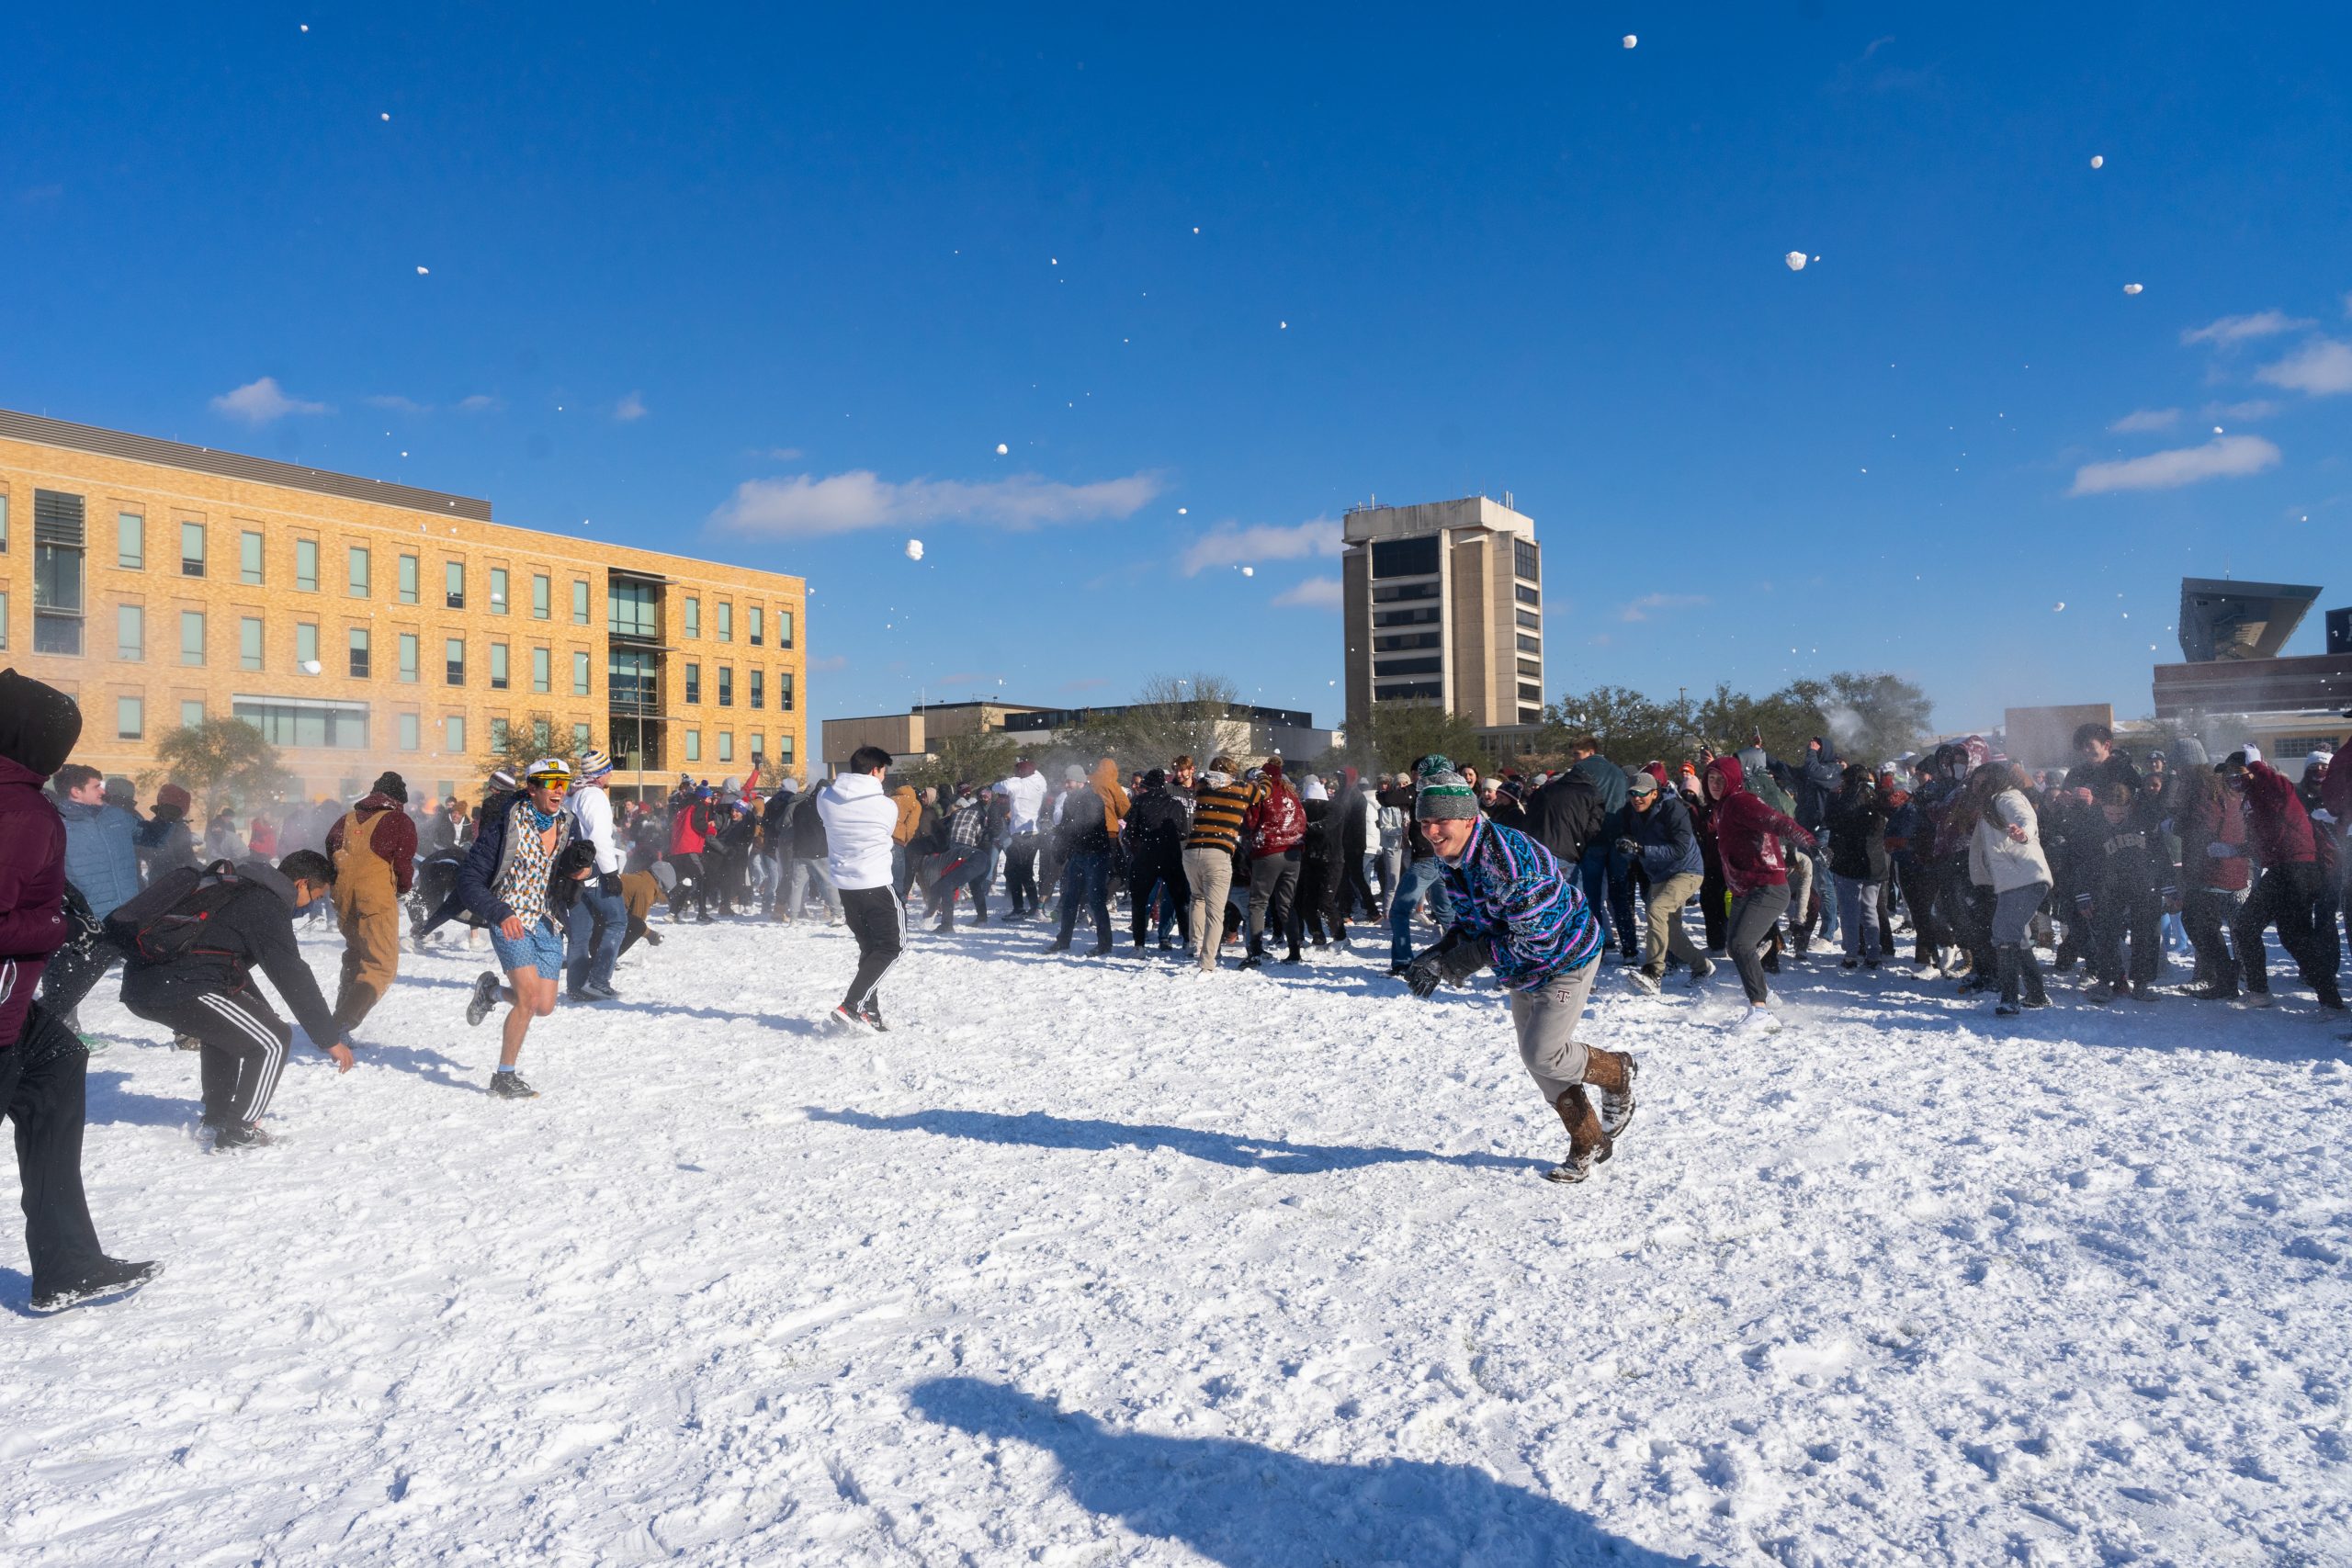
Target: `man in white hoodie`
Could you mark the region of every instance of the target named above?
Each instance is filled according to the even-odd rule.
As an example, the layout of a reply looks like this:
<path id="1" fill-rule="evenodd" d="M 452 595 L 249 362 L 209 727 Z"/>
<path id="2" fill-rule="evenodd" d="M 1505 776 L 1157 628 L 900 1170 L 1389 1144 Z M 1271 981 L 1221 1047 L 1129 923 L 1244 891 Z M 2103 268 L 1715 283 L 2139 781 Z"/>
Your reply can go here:
<path id="1" fill-rule="evenodd" d="M 878 1008 L 878 982 L 899 957 L 903 944 L 904 917 L 892 875 L 893 834 L 898 821 L 898 807 L 884 792 L 882 781 L 892 763 L 889 752 L 866 745 L 852 754 L 847 771 L 820 790 L 816 802 L 827 833 L 830 873 L 841 897 L 844 920 L 858 943 L 859 964 L 846 997 L 831 1014 L 834 1022 L 853 1028 L 887 1030 Z"/>
<path id="2" fill-rule="evenodd" d="M 1048 785 L 1028 757 L 1018 759 L 1012 774 L 994 784 L 993 792 L 1005 797 L 1008 808 L 1005 848 L 1006 895 L 1011 905 L 1008 919 L 1036 914 L 1041 901 L 1035 865 L 1040 844 L 1040 815 L 1046 803 Z"/>
<path id="3" fill-rule="evenodd" d="M 606 785 L 614 767 L 607 754 L 593 748 L 577 759 L 579 783 L 566 803 L 575 820 L 574 840 L 594 846 L 594 857 L 592 874 L 581 889 L 567 919 L 565 976 L 568 995 L 576 1001 L 607 1001 L 618 998 L 611 981 L 627 927 L 627 911 L 619 883 L 625 857 L 619 844 Z"/>

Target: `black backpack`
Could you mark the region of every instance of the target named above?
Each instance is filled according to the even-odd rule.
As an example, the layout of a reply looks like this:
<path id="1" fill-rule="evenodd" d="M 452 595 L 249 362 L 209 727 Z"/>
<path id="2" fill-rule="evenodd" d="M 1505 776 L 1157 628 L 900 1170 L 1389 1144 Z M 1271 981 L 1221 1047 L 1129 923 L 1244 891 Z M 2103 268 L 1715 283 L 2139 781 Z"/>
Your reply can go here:
<path id="1" fill-rule="evenodd" d="M 240 951 L 209 942 L 209 921 L 237 894 L 252 885 L 225 859 L 199 868 L 185 867 L 167 872 L 111 912 L 105 922 L 109 937 L 143 964 L 157 965 L 200 954 L 239 958 Z"/>

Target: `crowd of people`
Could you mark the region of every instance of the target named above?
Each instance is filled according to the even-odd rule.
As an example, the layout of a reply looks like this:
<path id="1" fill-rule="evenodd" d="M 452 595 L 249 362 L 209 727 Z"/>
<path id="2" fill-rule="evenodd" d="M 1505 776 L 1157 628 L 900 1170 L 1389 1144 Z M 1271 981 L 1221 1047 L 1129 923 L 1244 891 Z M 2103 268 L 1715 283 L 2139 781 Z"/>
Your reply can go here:
<path id="1" fill-rule="evenodd" d="M 81 719 L 72 698 L 10 671 L 0 676 L 0 1096 L 15 1122 L 38 1310 L 137 1289 L 156 1268 L 105 1256 L 80 1192 L 85 1038 L 77 1005 L 119 963 L 123 1005 L 198 1055 L 202 1128 L 218 1152 L 254 1146 L 297 1029 L 347 1072 L 359 1029 L 398 977 L 401 956 L 455 921 L 494 953 L 465 1003 L 469 1026 L 505 1006 L 492 1097 L 535 1098 L 518 1066 L 530 1028 L 559 1004 L 616 1002 L 615 965 L 665 905 L 670 924 L 745 919 L 846 923 L 859 959 L 832 1021 L 843 1030 L 887 1030 L 880 987 L 903 953 L 912 902 L 933 930 L 1037 920 L 1049 953 L 1114 956 L 1114 902 L 1124 897 L 1132 953 L 1181 953 L 1202 972 L 1290 964 L 1385 928 L 1389 975 L 1419 998 L 1492 968 L 1507 995 L 1524 1065 L 1570 1139 L 1552 1179 L 1580 1182 L 1607 1159 L 1633 1115 L 1637 1062 L 1577 1038 L 1592 987 L 1608 966 L 1652 998 L 1676 975 L 1699 990 L 1727 961 L 1745 996 L 1738 1029 L 1775 1031 L 1772 976 L 1815 957 L 1866 972 L 1894 964 L 1907 928 L 1912 981 L 1952 980 L 2007 1017 L 2052 1005 L 2046 975 L 2082 969 L 2086 1004 L 2154 999 L 2177 953 L 2191 966 L 2180 996 L 2268 1006 L 2270 930 L 2322 1010 L 2338 1013 L 2352 767 L 2314 750 L 2291 780 L 2247 744 L 2214 763 L 2193 739 L 2131 760 L 2104 726 L 2083 726 L 2073 769 L 2031 775 L 1975 738 L 1870 767 L 1817 738 L 1792 759 L 1748 748 L 1627 765 L 1579 735 L 1557 772 L 1489 776 L 1436 755 L 1385 777 L 1184 755 L 1137 772 L 1107 756 L 1050 776 L 1024 757 L 1004 777 L 918 789 L 867 746 L 828 784 L 681 779 L 665 798 L 615 801 L 603 752 L 492 774 L 481 803 L 412 804 L 406 780 L 387 771 L 360 799 L 191 826 L 189 791 L 166 782 L 144 814 L 124 783 L 69 761 Z M 344 942 L 332 1005 L 300 953 L 296 922 L 331 918 Z M 257 971 L 294 1016 L 284 1021 L 254 982 Z"/>

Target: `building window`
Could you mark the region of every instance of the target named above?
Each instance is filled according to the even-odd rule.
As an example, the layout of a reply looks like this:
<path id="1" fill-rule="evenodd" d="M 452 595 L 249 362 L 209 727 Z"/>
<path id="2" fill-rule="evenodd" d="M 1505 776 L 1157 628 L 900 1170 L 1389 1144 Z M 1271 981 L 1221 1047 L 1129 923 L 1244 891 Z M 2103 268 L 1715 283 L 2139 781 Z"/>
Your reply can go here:
<path id="1" fill-rule="evenodd" d="M 723 707 L 733 705 L 733 667 L 719 667 L 717 671 L 717 705 Z"/>
<path id="2" fill-rule="evenodd" d="M 1415 608 L 1374 612 L 1372 617 L 1372 624 L 1375 628 L 1423 625 L 1438 625 L 1442 619 L 1442 610 L 1434 605 Z"/>
<path id="3" fill-rule="evenodd" d="M 730 642 L 732 638 L 732 602 L 721 601 L 715 605 L 715 626 L 717 641 Z"/>
<path id="4" fill-rule="evenodd" d="M 206 663 L 206 614 L 198 611 L 182 611 L 180 615 L 180 662 L 183 666 L 200 667 Z"/>
<path id="5" fill-rule="evenodd" d="M 550 650 L 543 647 L 534 647 L 531 651 L 532 675 L 532 690 L 536 693 L 545 694 L 551 692 L 551 660 Z"/>
<path id="6" fill-rule="evenodd" d="M 1517 669 L 1520 676 L 1540 682 L 1543 675 L 1543 668 L 1540 662 L 1522 659 L 1517 660 Z"/>
<path id="7" fill-rule="evenodd" d="M 415 683 L 419 678 L 420 646 L 418 635 L 411 633 L 402 633 L 398 635 L 398 680 L 404 683 Z"/>
<path id="8" fill-rule="evenodd" d="M 574 580 L 571 586 L 572 621 L 574 625 L 584 626 L 591 624 L 591 602 L 589 583 L 584 580 Z"/>
<path id="9" fill-rule="evenodd" d="M 298 668 L 306 673 L 316 673 L 319 661 L 319 631 L 316 623 L 298 622 L 296 628 L 296 661 Z"/>
<path id="10" fill-rule="evenodd" d="M 118 567 L 123 570 L 143 570 L 144 540 L 144 520 L 141 513 L 124 512 L 118 514 Z"/>
<path id="11" fill-rule="evenodd" d="M 503 753 L 508 749 L 510 742 L 510 722 L 503 717 L 493 717 L 490 722 L 490 745 L 493 753 Z"/>
<path id="12" fill-rule="evenodd" d="M 272 745 L 363 750 L 368 746 L 368 706 L 360 703 L 278 699 L 234 698 L 232 716 L 256 728 Z"/>
<path id="13" fill-rule="evenodd" d="M 777 628 L 776 646 L 781 649 L 791 649 L 794 646 L 795 616 L 793 612 L 779 610 L 776 614 Z"/>
<path id="14" fill-rule="evenodd" d="M 1542 697 L 1540 686 L 1523 682 L 1518 685 L 1518 698 L 1522 703 L 1541 703 Z"/>
<path id="15" fill-rule="evenodd" d="M 370 673 L 370 633 L 366 627 L 353 627 L 348 629 L 348 672 L 351 679 L 367 679 Z"/>
<path id="16" fill-rule="evenodd" d="M 347 547 L 347 596 L 367 599 L 370 591 L 370 552 L 367 547 Z"/>
<path id="17" fill-rule="evenodd" d="M 0 554 L 6 553 L 8 542 L 9 494 L 5 489 L 0 489 Z"/>
<path id="18" fill-rule="evenodd" d="M 1442 682 L 1426 682 L 1396 684 L 1376 687 L 1374 694 L 1376 701 L 1440 699 L 1442 695 Z"/>
<path id="19" fill-rule="evenodd" d="M 532 722 L 532 741 L 534 749 L 544 753 L 551 745 L 551 722 L 545 719 L 537 719 Z"/>
<path id="20" fill-rule="evenodd" d="M 318 589 L 319 558 L 319 545 L 314 539 L 298 539 L 296 543 L 296 571 L 295 585 L 299 591 L 315 592 Z"/>
<path id="21" fill-rule="evenodd" d="M 757 647 L 763 645 L 764 612 L 759 605 L 747 606 L 748 639 L 751 646 Z"/>
<path id="22" fill-rule="evenodd" d="M 1522 725 L 1536 725 L 1543 722 L 1543 711 L 1539 708 L 1521 707 L 1519 711 L 1519 722 Z"/>
<path id="23" fill-rule="evenodd" d="M 585 750 L 592 746 L 592 728 L 587 722 L 578 722 L 572 726 L 572 741 L 575 753 Z"/>
<path id="24" fill-rule="evenodd" d="M 490 688 L 494 691 L 507 690 L 510 684 L 509 647 L 505 642 L 494 641 L 490 645 Z"/>
<path id="25" fill-rule="evenodd" d="M 420 750 L 419 716 L 413 713 L 401 713 L 396 716 L 396 733 L 398 749 L 404 751 L 414 751 Z"/>
<path id="26" fill-rule="evenodd" d="M 535 574 L 532 581 L 532 617 L 544 620 L 549 618 L 551 612 L 551 584 L 549 577 L 544 574 Z"/>
<path id="27" fill-rule="evenodd" d="M 1542 624 L 1540 614 L 1525 609 L 1515 610 L 1516 623 L 1520 627 L 1531 630 L 1540 631 Z"/>
<path id="28" fill-rule="evenodd" d="M 587 652 L 576 650 L 571 654 L 573 695 L 587 696 L 591 694 L 591 657 Z"/>
<path id="29" fill-rule="evenodd" d="M 1516 583 L 1514 587 L 1514 593 L 1518 603 L 1532 607 L 1540 604 L 1540 593 L 1538 589 L 1524 583 Z"/>
<path id="30" fill-rule="evenodd" d="M 181 571 L 184 576 L 202 579 L 206 574 L 206 548 L 205 527 L 203 524 L 184 522 L 180 525 L 181 545 Z"/>
<path id="31" fill-rule="evenodd" d="M 613 650 L 608 655 L 607 698 L 611 710 L 643 714 L 660 708 L 659 678 L 655 655 L 641 652 Z"/>
<path id="32" fill-rule="evenodd" d="M 795 675 L 789 671 L 779 671 L 777 675 L 777 712 L 794 712 L 795 703 Z"/>
<path id="33" fill-rule="evenodd" d="M 1541 642 L 1539 637 L 1521 634 L 1516 637 L 1516 646 L 1520 652 L 1534 655 L 1541 654 Z"/>
<path id="34" fill-rule="evenodd" d="M 77 656 L 82 653 L 85 570 L 85 514 L 83 496 L 36 489 L 35 493 L 34 652 Z"/>
<path id="35" fill-rule="evenodd" d="M 140 661 L 144 658 L 143 608 L 133 604 L 118 605 L 117 619 L 117 658 L 124 660 Z"/>
<path id="36" fill-rule="evenodd" d="M 749 672 L 749 706 L 756 710 L 764 708 L 764 675 L 763 671 L 753 670 Z"/>
<path id="37" fill-rule="evenodd" d="M 444 720 L 445 735 L 445 750 L 456 754 L 463 754 L 467 749 L 466 718 L 462 716 L 447 716 Z"/>
<path id="38" fill-rule="evenodd" d="M 690 729 L 684 732 L 684 760 L 690 761 L 699 761 L 701 758 L 701 732 L 696 729 Z"/>
<path id="39" fill-rule="evenodd" d="M 239 632 L 240 669 L 248 671 L 258 671 L 264 668 L 264 622 L 260 617 L 245 616 L 240 619 Z"/>
<path id="40" fill-rule="evenodd" d="M 448 560 L 445 566 L 445 594 L 446 607 L 451 609 L 464 609 L 466 603 L 464 563 L 457 560 Z"/>
<path id="41" fill-rule="evenodd" d="M 240 576 L 243 582 L 249 585 L 261 585 L 265 579 L 264 537 L 259 531 L 245 530 L 240 534 Z"/>
<path id="42" fill-rule="evenodd" d="M 656 638 L 660 632 L 654 583 L 622 580 L 608 586 L 608 629 L 612 635 L 649 640 Z"/>
<path id="43" fill-rule="evenodd" d="M 1440 539 L 1435 534 L 1419 537 L 1375 542 L 1372 547 L 1371 576 L 1375 579 L 1413 576 L 1436 575 L 1440 570 Z"/>
<path id="44" fill-rule="evenodd" d="M 700 624 L 700 599 L 696 596 L 686 596 L 684 601 L 683 615 L 684 636 L 690 638 L 697 638 L 701 636 Z"/>
<path id="45" fill-rule="evenodd" d="M 9 646 L 9 621 L 8 611 L 9 596 L 6 591 L 0 589 L 0 650 L 6 650 Z"/>
<path id="46" fill-rule="evenodd" d="M 698 662 L 689 661 L 684 664 L 684 703 L 697 705 L 701 703 L 701 670 Z"/>
<path id="47" fill-rule="evenodd" d="M 1440 585 L 1435 582 L 1422 582 L 1373 588 L 1372 600 L 1376 604 L 1426 599 L 1434 599 L 1439 596 Z"/>
<path id="48" fill-rule="evenodd" d="M 419 601 L 419 559 L 415 555 L 403 554 L 399 557 L 396 570 L 396 592 L 398 602 L 404 604 L 416 604 Z"/>
<path id="49" fill-rule="evenodd" d="M 1400 635 L 1375 636 L 1373 639 L 1373 648 L 1375 653 L 1418 649 L 1439 648 L 1442 646 L 1442 634 L 1432 632 L 1419 632 Z"/>
<path id="50" fill-rule="evenodd" d="M 490 571 L 490 609 L 492 614 L 503 615 L 508 613 L 508 596 L 509 576 L 507 569 L 492 567 Z"/>
<path id="51" fill-rule="evenodd" d="M 1532 581 L 1540 581 L 1538 547 L 1531 541 L 1514 540 L 1514 565 L 1516 577 Z"/>
<path id="52" fill-rule="evenodd" d="M 734 734 L 730 731 L 721 731 L 717 736 L 718 752 L 718 761 L 729 763 L 733 759 L 733 749 Z"/>
<path id="53" fill-rule="evenodd" d="M 1442 672 L 1442 659 L 1438 657 L 1428 657 L 1384 660 L 1375 666 L 1374 674 L 1381 678 L 1415 674 L 1430 674 Z"/>
<path id="54" fill-rule="evenodd" d="M 795 756 L 795 737 L 789 732 L 780 732 L 777 738 L 777 759 L 780 763 L 788 767 L 793 762 Z"/>
<path id="55" fill-rule="evenodd" d="M 206 715 L 204 703 L 200 700 L 183 700 L 180 705 L 180 724 L 182 728 L 200 728 L 205 722 Z"/>
<path id="56" fill-rule="evenodd" d="M 462 637 L 447 638 L 445 646 L 446 683 L 450 686 L 463 686 L 466 681 L 466 644 Z"/>
<path id="57" fill-rule="evenodd" d="M 136 740 L 143 738 L 143 699 L 136 696 L 125 696 L 117 698 L 117 739 Z"/>

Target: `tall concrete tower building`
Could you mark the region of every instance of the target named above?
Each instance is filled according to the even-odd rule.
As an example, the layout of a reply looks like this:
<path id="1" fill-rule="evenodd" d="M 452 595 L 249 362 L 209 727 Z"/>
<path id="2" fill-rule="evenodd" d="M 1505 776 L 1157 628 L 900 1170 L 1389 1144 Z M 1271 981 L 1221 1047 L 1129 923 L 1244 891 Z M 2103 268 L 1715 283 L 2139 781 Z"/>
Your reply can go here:
<path id="1" fill-rule="evenodd" d="M 1486 728 L 1539 723 L 1544 699 L 1541 560 L 1532 521 L 1507 504 L 1480 496 L 1417 505 L 1354 508 L 1344 518 L 1343 575 L 1347 722 L 1360 726 L 1376 704 L 1435 703 Z"/>

